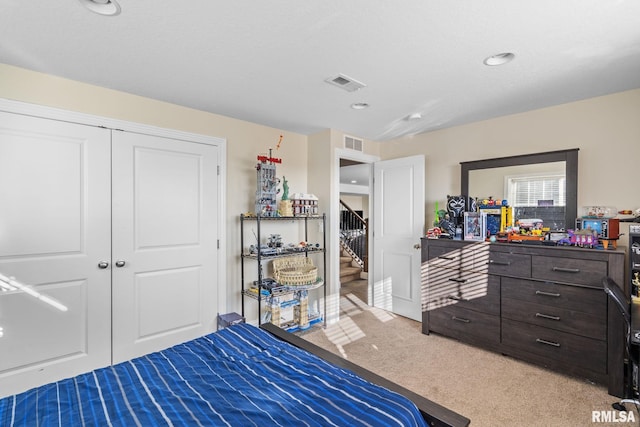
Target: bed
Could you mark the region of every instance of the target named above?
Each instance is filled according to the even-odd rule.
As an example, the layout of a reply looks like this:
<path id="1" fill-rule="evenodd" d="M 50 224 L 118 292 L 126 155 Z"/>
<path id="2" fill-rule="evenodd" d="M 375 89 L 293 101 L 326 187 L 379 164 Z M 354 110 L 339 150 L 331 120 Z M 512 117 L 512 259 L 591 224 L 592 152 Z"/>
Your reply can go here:
<path id="1" fill-rule="evenodd" d="M 353 365 L 309 343 L 270 324 L 266 324 L 259 328 L 245 323 L 235 325 L 185 343 L 122 363 L 42 386 L 0 400 L 0 426 L 73 426 L 77 425 L 116 426 L 210 426 L 214 425 L 235 426 L 345 426 L 366 425 L 377 426 L 468 425 L 468 419 L 382 379 Z"/>

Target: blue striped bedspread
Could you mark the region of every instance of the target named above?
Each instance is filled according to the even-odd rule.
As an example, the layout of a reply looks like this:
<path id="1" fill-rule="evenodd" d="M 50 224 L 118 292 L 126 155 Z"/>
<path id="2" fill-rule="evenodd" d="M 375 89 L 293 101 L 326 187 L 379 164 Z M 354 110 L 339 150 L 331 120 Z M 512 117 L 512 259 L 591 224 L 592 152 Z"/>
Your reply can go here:
<path id="1" fill-rule="evenodd" d="M 340 368 L 274 337 L 267 332 L 247 324 L 238 324 L 180 345 L 112 366 L 46 385 L 0 400 L 0 426 L 240 426 L 282 426 L 286 427 L 309 426 L 425 426 L 424 422 L 416 406 L 401 395 L 368 382 L 350 371 Z"/>

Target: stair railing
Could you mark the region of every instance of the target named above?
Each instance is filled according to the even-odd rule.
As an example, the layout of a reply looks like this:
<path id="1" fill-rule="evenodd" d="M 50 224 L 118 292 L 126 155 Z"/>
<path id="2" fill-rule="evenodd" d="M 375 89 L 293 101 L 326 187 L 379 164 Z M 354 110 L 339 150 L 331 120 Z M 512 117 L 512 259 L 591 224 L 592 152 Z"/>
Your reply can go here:
<path id="1" fill-rule="evenodd" d="M 340 200 L 340 243 L 345 252 L 349 254 L 356 263 L 360 266 L 363 271 L 368 272 L 368 220 L 364 219 L 352 209 L 342 200 Z"/>

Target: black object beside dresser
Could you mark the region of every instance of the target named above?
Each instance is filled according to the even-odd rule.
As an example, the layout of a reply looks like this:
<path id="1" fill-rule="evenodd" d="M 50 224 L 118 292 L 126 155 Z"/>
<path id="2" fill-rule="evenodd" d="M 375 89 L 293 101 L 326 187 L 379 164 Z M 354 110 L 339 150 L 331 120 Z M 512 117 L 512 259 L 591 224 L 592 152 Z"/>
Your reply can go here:
<path id="1" fill-rule="evenodd" d="M 602 277 L 609 276 L 618 284 L 624 284 L 625 251 L 585 249 L 570 247 L 555 247 L 521 244 L 496 243 L 422 238 L 422 332 L 426 334 L 433 332 L 552 369 L 607 385 L 609 394 L 622 397 L 624 390 L 624 325 L 618 311 L 611 306 L 602 287 Z M 630 289 L 623 289 L 628 296 Z"/>

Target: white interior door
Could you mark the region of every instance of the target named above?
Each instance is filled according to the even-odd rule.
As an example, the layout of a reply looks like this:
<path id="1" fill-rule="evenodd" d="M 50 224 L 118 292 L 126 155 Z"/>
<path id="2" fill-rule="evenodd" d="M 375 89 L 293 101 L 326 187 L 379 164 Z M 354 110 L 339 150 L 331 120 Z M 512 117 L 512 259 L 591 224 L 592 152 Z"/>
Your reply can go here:
<path id="1" fill-rule="evenodd" d="M 421 262 L 420 239 L 424 233 L 424 156 L 418 156 L 382 161 L 374 163 L 373 232 L 373 305 L 421 322 L 420 277 L 420 266 Z"/>
<path id="2" fill-rule="evenodd" d="M 214 330 L 217 311 L 217 217 L 219 148 L 215 146 L 126 132 L 113 132 L 113 364 L 192 339 Z"/>
<path id="3" fill-rule="evenodd" d="M 32 291 L 54 299 L 68 310 L 63 311 L 15 287 L 12 291 L 6 284 L 0 291 L 0 397 L 110 364 L 111 330 L 111 275 L 109 267 L 98 268 L 100 261 L 109 262 L 111 233 L 110 226 L 110 131 L 106 129 L 0 112 L 0 275 L 14 278 L 20 284 L 29 286 Z"/>

